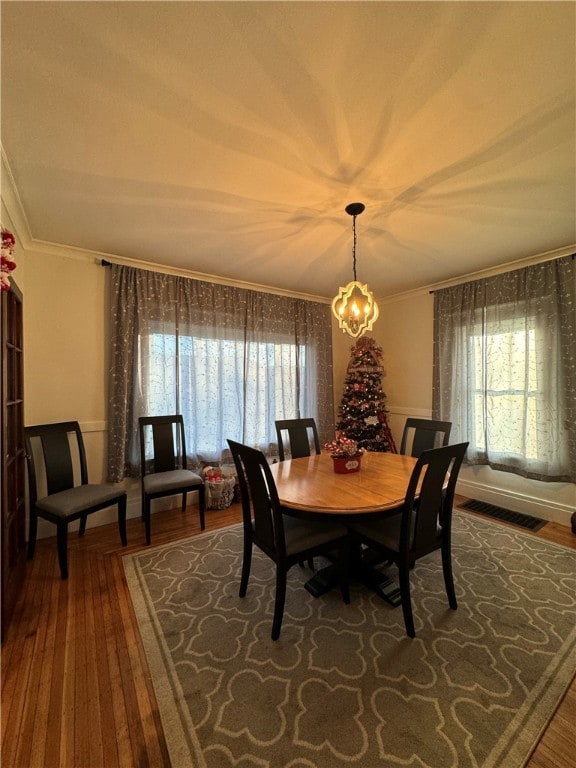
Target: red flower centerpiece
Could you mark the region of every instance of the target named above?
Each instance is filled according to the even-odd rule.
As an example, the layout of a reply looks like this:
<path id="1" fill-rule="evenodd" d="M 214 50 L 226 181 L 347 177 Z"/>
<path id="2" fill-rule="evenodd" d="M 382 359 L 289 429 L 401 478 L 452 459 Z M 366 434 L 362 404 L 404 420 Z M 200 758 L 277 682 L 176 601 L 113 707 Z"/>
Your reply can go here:
<path id="1" fill-rule="evenodd" d="M 334 472 L 343 474 L 360 471 L 362 453 L 363 455 L 364 449 L 358 447 L 358 443 L 355 440 L 348 438 L 344 435 L 341 435 L 334 440 L 324 445 L 324 449 L 330 452 L 333 462 Z"/>

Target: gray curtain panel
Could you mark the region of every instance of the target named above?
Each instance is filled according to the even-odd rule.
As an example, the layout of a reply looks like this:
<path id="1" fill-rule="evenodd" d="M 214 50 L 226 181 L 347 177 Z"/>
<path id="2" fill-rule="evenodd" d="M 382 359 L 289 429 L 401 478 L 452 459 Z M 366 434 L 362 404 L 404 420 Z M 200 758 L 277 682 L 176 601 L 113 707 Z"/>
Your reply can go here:
<path id="1" fill-rule="evenodd" d="M 511 272 L 437 291 L 435 295 L 433 401 L 433 417 L 452 422 L 451 442 L 470 441 L 467 463 L 488 465 L 495 469 L 543 481 L 576 482 L 576 261 L 572 255 Z"/>
<path id="2" fill-rule="evenodd" d="M 315 417 L 322 440 L 329 440 L 334 433 L 331 324 L 330 306 L 319 303 L 115 265 L 110 268 L 110 342 L 108 463 L 107 478 L 113 482 L 139 474 L 137 422 L 139 416 L 182 413 L 185 419 L 187 451 L 193 462 L 219 460 L 229 438 L 268 450 L 276 440 L 274 421 L 281 418 Z"/>

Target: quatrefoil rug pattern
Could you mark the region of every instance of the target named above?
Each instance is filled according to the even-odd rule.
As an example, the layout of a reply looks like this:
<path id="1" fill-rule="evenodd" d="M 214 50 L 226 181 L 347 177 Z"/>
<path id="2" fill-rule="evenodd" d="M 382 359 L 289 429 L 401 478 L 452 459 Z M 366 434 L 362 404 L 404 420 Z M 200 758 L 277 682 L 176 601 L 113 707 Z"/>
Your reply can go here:
<path id="1" fill-rule="evenodd" d="M 439 552 L 419 561 L 411 576 L 417 638 L 405 637 L 401 608 L 392 608 L 361 585 L 351 585 L 352 604 L 344 605 L 338 589 L 315 599 L 303 587 L 311 571 L 297 566 L 290 571 L 282 634 L 276 643 L 270 639 L 274 594 L 274 565 L 255 548 L 247 597 L 238 598 L 242 548 L 242 527 L 236 526 L 125 556 L 124 565 L 155 688 L 173 768 L 334 768 L 339 766 L 441 768 L 521 768 L 576 672 L 576 603 L 574 551 L 458 511 L 454 515 L 453 562 L 459 610 L 449 610 L 444 591 Z"/>

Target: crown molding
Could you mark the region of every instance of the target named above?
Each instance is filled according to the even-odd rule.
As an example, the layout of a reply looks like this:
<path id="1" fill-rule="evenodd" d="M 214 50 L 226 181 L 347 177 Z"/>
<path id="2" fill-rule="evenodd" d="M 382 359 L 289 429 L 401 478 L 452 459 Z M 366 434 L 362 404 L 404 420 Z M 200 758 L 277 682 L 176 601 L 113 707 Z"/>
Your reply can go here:
<path id="1" fill-rule="evenodd" d="M 18 242 L 25 250 L 29 248 L 33 240 L 29 224 L 14 178 L 7 156 L 2 145 L 0 143 L 1 165 L 1 198 L 16 231 L 15 234 Z"/>
<path id="2" fill-rule="evenodd" d="M 383 305 L 431 294 L 438 290 L 508 272 L 571 255 L 576 253 L 576 243 L 550 251 L 501 264 L 496 267 L 486 269 L 462 275 L 448 280 L 427 285 L 420 288 L 376 299 L 379 304 Z"/>
<path id="3" fill-rule="evenodd" d="M 331 303 L 331 299 L 325 297 L 290 291 L 273 286 L 232 279 L 222 278 L 221 276 L 173 267 L 159 263 L 152 263 L 139 260 L 121 257 L 109 253 L 94 251 L 88 251 L 83 249 L 50 242 L 32 239 L 29 245 L 29 249 L 39 253 L 100 264 L 104 261 L 109 263 L 172 275 L 206 282 L 279 295 L 327 304 Z"/>

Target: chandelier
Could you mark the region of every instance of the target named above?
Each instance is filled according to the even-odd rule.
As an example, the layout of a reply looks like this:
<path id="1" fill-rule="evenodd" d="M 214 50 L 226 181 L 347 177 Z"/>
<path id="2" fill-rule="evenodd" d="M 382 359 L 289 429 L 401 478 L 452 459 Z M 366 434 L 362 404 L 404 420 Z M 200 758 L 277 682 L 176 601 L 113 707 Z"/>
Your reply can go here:
<path id="1" fill-rule="evenodd" d="M 366 284 L 362 284 L 357 281 L 356 268 L 356 246 L 357 242 L 356 229 L 356 217 L 364 211 L 365 207 L 363 203 L 352 203 L 346 206 L 345 211 L 353 217 L 353 280 L 344 287 L 340 287 L 337 295 L 332 301 L 332 310 L 342 331 L 355 338 L 362 336 L 367 331 L 371 331 L 374 323 L 378 317 L 379 311 L 373 295 L 369 290 Z"/>

